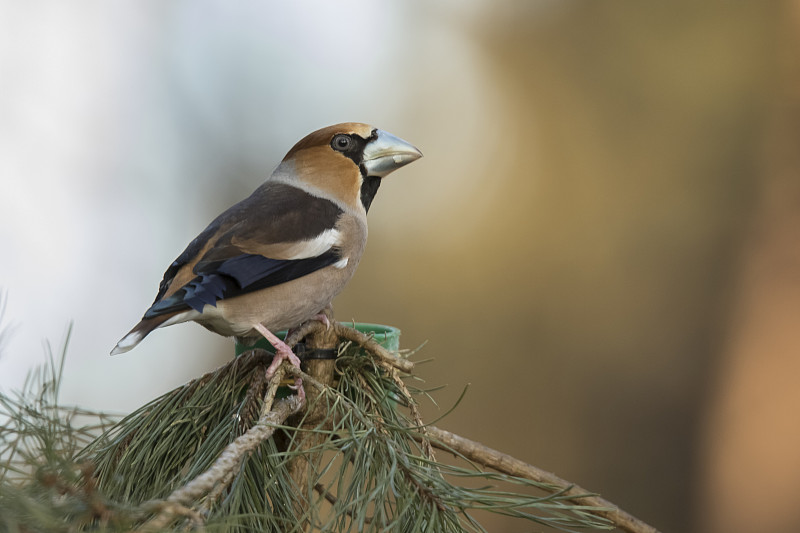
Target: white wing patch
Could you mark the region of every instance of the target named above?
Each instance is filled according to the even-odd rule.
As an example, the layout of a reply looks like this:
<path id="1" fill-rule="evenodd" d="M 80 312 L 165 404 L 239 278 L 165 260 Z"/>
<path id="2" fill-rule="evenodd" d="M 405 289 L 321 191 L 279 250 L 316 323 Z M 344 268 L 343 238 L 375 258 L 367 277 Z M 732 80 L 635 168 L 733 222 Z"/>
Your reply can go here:
<path id="1" fill-rule="evenodd" d="M 332 265 L 336 268 L 340 269 L 344 269 L 347 265 L 349 261 L 349 257 L 344 257 Z"/>
<path id="2" fill-rule="evenodd" d="M 280 255 L 282 259 L 302 259 L 316 257 L 326 252 L 331 248 L 340 244 L 342 235 L 339 230 L 333 228 L 324 231 L 313 238 L 309 240 L 305 240 L 292 243 L 282 243 L 282 245 L 272 245 L 275 246 L 280 246 Z"/>

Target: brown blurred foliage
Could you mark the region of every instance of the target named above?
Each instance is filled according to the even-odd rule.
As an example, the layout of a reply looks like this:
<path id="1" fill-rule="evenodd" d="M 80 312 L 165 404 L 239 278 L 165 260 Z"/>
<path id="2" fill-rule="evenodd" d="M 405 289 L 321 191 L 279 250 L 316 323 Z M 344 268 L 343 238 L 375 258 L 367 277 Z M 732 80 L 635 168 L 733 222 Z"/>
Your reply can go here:
<path id="1" fill-rule="evenodd" d="M 385 298 L 365 298 L 352 289 L 338 299 L 337 315 L 379 316 L 403 327 L 406 347 L 430 340 L 420 356 L 436 359 L 421 371 L 430 384 L 451 384 L 436 397 L 448 407 L 466 382 L 474 384 L 463 403 L 447 420 L 447 427 L 577 481 L 665 531 L 797 531 L 800 525 L 797 411 L 800 395 L 792 386 L 798 364 L 798 194 L 797 65 L 792 62 L 798 13 L 787 3 L 750 3 L 720 6 L 701 3 L 625 4 L 574 2 L 535 17 L 526 15 L 526 8 L 507 1 L 472 26 L 502 117 L 482 130 L 488 163 L 476 169 L 482 182 L 428 221 L 424 240 L 441 243 L 431 249 L 414 242 L 374 241 L 353 286 L 376 287 Z M 490 531 L 518 531 L 511 522 L 489 522 Z"/>

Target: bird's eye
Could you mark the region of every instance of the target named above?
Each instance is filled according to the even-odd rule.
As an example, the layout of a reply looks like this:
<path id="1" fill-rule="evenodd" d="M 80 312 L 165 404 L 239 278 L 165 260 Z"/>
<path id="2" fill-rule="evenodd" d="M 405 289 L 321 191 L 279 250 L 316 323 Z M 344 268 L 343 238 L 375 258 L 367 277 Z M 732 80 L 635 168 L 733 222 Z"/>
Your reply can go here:
<path id="1" fill-rule="evenodd" d="M 347 150 L 351 147 L 353 141 L 351 137 L 347 135 L 343 134 L 338 134 L 333 137 L 331 144 L 333 149 L 338 151 L 343 152 Z"/>

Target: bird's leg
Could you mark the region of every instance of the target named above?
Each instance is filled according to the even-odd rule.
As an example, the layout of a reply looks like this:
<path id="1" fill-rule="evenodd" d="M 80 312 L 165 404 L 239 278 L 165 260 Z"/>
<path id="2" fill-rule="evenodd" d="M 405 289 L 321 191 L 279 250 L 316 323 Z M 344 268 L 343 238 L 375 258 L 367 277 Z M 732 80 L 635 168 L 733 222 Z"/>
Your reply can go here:
<path id="1" fill-rule="evenodd" d="M 260 324 L 255 324 L 253 328 L 264 336 L 269 343 L 275 348 L 276 352 L 271 363 L 267 369 L 266 374 L 267 380 L 270 380 L 279 366 L 284 360 L 288 360 L 292 365 L 299 369 L 300 367 L 300 360 L 292 351 L 290 347 L 271 332 L 267 328 Z M 303 388 L 301 379 L 297 378 L 295 385 L 298 394 L 302 399 L 306 396 Z"/>

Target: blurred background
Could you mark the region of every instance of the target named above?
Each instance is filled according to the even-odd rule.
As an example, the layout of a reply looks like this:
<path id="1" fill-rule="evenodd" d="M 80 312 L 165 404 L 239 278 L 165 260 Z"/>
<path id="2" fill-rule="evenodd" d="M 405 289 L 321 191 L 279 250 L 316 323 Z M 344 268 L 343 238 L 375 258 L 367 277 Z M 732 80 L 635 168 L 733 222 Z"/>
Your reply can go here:
<path id="1" fill-rule="evenodd" d="M 28 369 L 44 360 L 46 341 L 59 352 L 70 320 L 75 322 L 66 365 L 63 401 L 124 412 L 229 360 L 233 343 L 192 324 L 158 331 L 131 353 L 110 359 L 108 352 L 151 303 L 164 269 L 214 216 L 255 189 L 297 139 L 320 127 L 342 121 L 365 121 L 415 143 L 426 157 L 386 179 L 370 213 L 370 242 L 356 277 L 335 303 L 337 319 L 392 324 L 402 329 L 405 348 L 424 347 L 413 357 L 432 360 L 417 369 L 428 386 L 448 385 L 422 411 L 429 421 L 445 412 L 469 383 L 466 399 L 440 425 L 573 480 L 666 532 L 798 532 L 800 525 L 800 90 L 798 2 L 700 3 L 586 2 L 563 0 L 264 2 L 253 1 L 0 2 L 0 283 L 6 303 L 0 360 L 0 387 L 20 388 Z M 484 523 L 493 532 L 531 531 L 526 525 L 493 517 Z"/>

